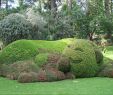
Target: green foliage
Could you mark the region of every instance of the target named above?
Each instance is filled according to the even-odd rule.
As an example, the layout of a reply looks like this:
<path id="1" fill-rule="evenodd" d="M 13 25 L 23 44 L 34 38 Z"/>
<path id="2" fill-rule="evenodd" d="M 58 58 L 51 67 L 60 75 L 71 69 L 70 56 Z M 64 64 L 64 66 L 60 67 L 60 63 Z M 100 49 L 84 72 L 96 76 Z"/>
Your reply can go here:
<path id="1" fill-rule="evenodd" d="M 29 60 L 24 60 L 26 61 L 18 61 L 12 64 L 2 64 L 0 69 L 1 75 L 2 76 L 13 80 L 17 80 L 20 74 L 20 73 L 25 72 L 33 72 L 37 73 L 39 69 L 38 67 L 33 61 Z"/>
<path id="2" fill-rule="evenodd" d="M 76 77 L 73 73 L 69 72 L 65 74 L 67 80 L 68 79 L 75 79 L 75 77 Z"/>
<path id="3" fill-rule="evenodd" d="M 65 40 L 51 41 L 35 40 L 19 40 L 12 43 L 5 47 L 1 53 L 0 54 L 0 62 L 3 63 L 12 63 L 16 61 L 18 61 L 30 59 L 34 57 L 39 53 L 41 52 L 46 53 L 54 53 L 52 52 L 62 53 L 62 52 L 66 46 L 67 44 L 68 43 L 72 40 L 70 39 L 63 39 Z"/>
<path id="4" fill-rule="evenodd" d="M 44 54 L 46 53 L 42 54 L 44 53 L 40 54 L 38 54 L 35 58 L 35 62 L 39 68 L 40 67 L 41 67 L 47 63 L 48 55 L 48 53 Z"/>
<path id="5" fill-rule="evenodd" d="M 37 48 L 39 51 L 39 52 L 44 53 L 56 53 L 54 52 L 58 53 L 62 53 L 65 48 L 66 47 L 68 43 L 71 43 L 69 42 L 73 39 L 65 39 L 63 40 L 50 41 L 42 40 L 37 40 L 31 41 Z"/>
<path id="6" fill-rule="evenodd" d="M 96 61 L 95 49 L 97 49 L 95 45 L 94 47 L 95 44 L 93 44 L 89 41 L 80 39 L 65 39 L 61 40 L 53 41 L 33 40 L 19 40 L 14 42 L 10 44 L 5 48 L 3 50 L 0 55 L 0 62 L 3 63 L 8 64 L 13 63 L 17 61 L 25 60 L 30 59 L 35 59 L 35 63 L 36 63 L 38 67 L 43 68 L 43 69 L 48 67 L 55 68 L 65 73 L 67 73 L 71 71 L 77 77 L 90 77 L 95 76 L 99 68 L 97 67 L 99 66 Z M 103 60 L 102 59 L 100 60 L 99 58 L 99 62 Z"/>
<path id="7" fill-rule="evenodd" d="M 96 60 L 97 64 L 101 65 L 103 62 L 103 53 L 102 55 L 101 51 L 97 50 L 95 50 Z"/>
<path id="8" fill-rule="evenodd" d="M 96 59 L 96 63 L 99 65 L 103 64 L 103 59 L 104 57 L 100 49 L 94 42 L 90 42 L 93 47 L 95 54 Z"/>
<path id="9" fill-rule="evenodd" d="M 32 9 L 34 8 L 28 8 L 26 12 L 26 17 L 29 22 L 30 20 L 31 25 L 32 23 L 34 34 L 33 35 L 33 39 L 46 39 L 47 35 L 47 30 L 45 28 L 46 23 L 47 23 L 44 18 L 39 12 L 36 12 Z"/>
<path id="10" fill-rule="evenodd" d="M 56 81 L 65 79 L 65 77 L 64 73 L 54 68 L 46 68 L 43 70 L 41 69 L 38 74 L 38 81 Z"/>
<path id="11" fill-rule="evenodd" d="M 18 78 L 18 82 L 25 83 L 29 83 L 38 81 L 37 80 L 37 73 L 33 72 L 24 72 L 20 74 Z"/>
<path id="12" fill-rule="evenodd" d="M 4 49 L 1 53 L 0 56 L 0 62 L 3 63 L 7 63 L 5 64 L 9 63 L 12 63 L 16 61 L 18 61 L 30 59 L 35 56 L 36 56 L 38 52 L 36 46 L 31 42 L 27 40 L 20 40 L 16 41 L 10 44 L 5 48 Z"/>
<path id="13" fill-rule="evenodd" d="M 8 44 L 16 40 L 21 39 L 28 39 L 32 38 L 32 32 L 33 34 L 32 29 L 32 24 L 28 21 L 27 21 L 23 15 L 17 14 L 13 14 L 9 15 L 2 20 L 1 22 L 0 20 L 0 32 L 1 30 L 0 35 L 1 37 L 3 42 L 6 44 Z"/>
<path id="14" fill-rule="evenodd" d="M 6 15 L 7 17 L 7 11 L 3 9 L 0 9 L 0 20 L 3 20 Z"/>
<path id="15" fill-rule="evenodd" d="M 109 77 L 113 78 L 113 63 L 106 63 L 108 64 L 104 64 L 102 65 L 99 73 L 98 76 L 103 77 Z"/>
<path id="16" fill-rule="evenodd" d="M 95 75 L 98 70 L 98 66 L 96 62 L 95 54 L 92 44 L 91 45 L 89 41 L 80 39 L 81 40 L 76 40 L 74 41 L 69 45 L 68 46 L 65 50 L 64 55 L 65 55 L 70 59 L 71 63 L 71 70 L 75 75 L 77 77 L 91 77 L 95 76 Z"/>
<path id="17" fill-rule="evenodd" d="M 71 66 L 69 58 L 63 57 L 65 56 L 61 56 L 58 62 L 58 69 L 63 72 L 65 73 L 70 72 L 71 68 Z"/>

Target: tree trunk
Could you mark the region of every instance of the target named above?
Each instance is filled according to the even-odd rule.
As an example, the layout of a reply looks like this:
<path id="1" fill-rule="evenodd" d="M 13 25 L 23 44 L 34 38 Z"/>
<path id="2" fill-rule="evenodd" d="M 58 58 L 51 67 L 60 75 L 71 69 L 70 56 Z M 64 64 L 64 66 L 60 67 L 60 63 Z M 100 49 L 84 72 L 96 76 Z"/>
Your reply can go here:
<path id="1" fill-rule="evenodd" d="M 110 14 L 110 0 L 105 0 L 105 14 L 108 18 Z"/>
<path id="2" fill-rule="evenodd" d="M 112 14 L 112 0 L 110 0 L 110 11 Z"/>
<path id="3" fill-rule="evenodd" d="M 42 5 L 40 4 L 44 1 L 39 0 L 39 8 L 40 14 L 42 11 Z"/>
<path id="4" fill-rule="evenodd" d="M 67 1 L 68 10 L 68 14 L 72 13 L 71 12 L 72 6 L 72 0 L 67 0 L 66 3 Z"/>
<path id="5" fill-rule="evenodd" d="M 51 3 L 51 15 L 55 16 L 56 14 L 57 9 L 56 0 L 52 0 L 50 1 Z"/>
<path id="6" fill-rule="evenodd" d="M 93 38 L 94 32 L 92 32 L 88 34 L 88 39 L 91 41 L 93 41 Z"/>
<path id="7" fill-rule="evenodd" d="M 0 9 L 1 7 L 1 0 L 0 1 Z"/>
<path id="8" fill-rule="evenodd" d="M 23 0 L 19 0 L 19 5 L 22 9 L 23 5 Z"/>
<path id="9" fill-rule="evenodd" d="M 8 10 L 8 0 L 6 0 L 6 10 Z"/>

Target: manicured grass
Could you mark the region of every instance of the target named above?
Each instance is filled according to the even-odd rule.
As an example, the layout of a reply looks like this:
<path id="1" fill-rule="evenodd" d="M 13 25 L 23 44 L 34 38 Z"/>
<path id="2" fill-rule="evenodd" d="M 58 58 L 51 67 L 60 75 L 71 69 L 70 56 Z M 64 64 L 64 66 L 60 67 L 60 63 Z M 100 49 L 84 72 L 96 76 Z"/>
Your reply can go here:
<path id="1" fill-rule="evenodd" d="M 0 95 L 113 95 L 113 79 L 111 78 L 101 78 L 97 77 L 95 78 L 86 78 L 71 80 L 67 80 L 55 82 L 48 82 L 44 83 L 46 82 L 29 83 L 22 84 L 17 82 L 18 81 L 8 80 L 4 78 L 0 78 Z"/>

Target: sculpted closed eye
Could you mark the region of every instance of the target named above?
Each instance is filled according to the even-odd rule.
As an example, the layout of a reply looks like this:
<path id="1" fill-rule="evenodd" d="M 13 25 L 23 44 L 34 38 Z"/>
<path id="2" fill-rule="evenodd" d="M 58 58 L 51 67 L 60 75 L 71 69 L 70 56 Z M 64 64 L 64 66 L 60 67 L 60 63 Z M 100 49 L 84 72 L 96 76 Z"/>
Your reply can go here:
<path id="1" fill-rule="evenodd" d="M 79 48 L 77 48 L 73 49 L 76 51 L 79 51 L 83 52 L 83 49 Z"/>
<path id="2" fill-rule="evenodd" d="M 82 62 L 84 60 L 80 59 L 75 59 L 77 60 L 71 60 L 75 63 L 78 64 Z"/>
<path id="3" fill-rule="evenodd" d="M 69 59 L 73 62 L 71 63 L 76 63 L 77 64 L 82 62 L 83 61 L 80 57 L 79 59 L 74 59 L 70 57 Z"/>
<path id="4" fill-rule="evenodd" d="M 68 45 L 68 49 L 69 48 L 72 46 Z"/>

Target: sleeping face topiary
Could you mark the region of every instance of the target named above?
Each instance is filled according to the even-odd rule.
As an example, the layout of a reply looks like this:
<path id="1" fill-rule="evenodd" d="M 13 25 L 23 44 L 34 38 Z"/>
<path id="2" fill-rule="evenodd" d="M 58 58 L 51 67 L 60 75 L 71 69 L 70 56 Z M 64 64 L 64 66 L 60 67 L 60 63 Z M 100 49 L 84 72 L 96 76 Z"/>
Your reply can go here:
<path id="1" fill-rule="evenodd" d="M 91 43 L 88 42 L 90 41 L 79 39 L 77 40 L 76 40 L 69 44 L 65 50 L 63 54 L 64 55 L 65 55 L 70 59 L 71 63 L 71 70 L 76 76 L 77 77 L 91 77 L 95 76 L 95 75 L 98 70 L 98 64 L 96 63 L 96 59 L 94 49 Z"/>
<path id="2" fill-rule="evenodd" d="M 22 82 L 32 82 L 33 76 L 29 75 L 29 72 L 36 72 L 37 74 L 37 80 L 35 81 L 53 81 L 67 79 L 72 79 L 76 77 L 94 77 L 98 72 L 100 67 L 103 60 L 103 57 L 100 51 L 99 52 L 97 46 L 93 45 L 90 41 L 79 39 L 74 39 L 68 42 L 66 39 L 67 43 L 61 41 L 63 40 L 55 41 L 43 41 L 37 40 L 39 41 L 31 40 L 22 40 L 16 41 L 10 44 L 6 47 L 3 50 L 0 55 L 0 62 L 7 65 L 7 63 L 10 67 L 14 67 L 15 72 L 17 70 L 22 73 L 20 79 L 22 79 Z M 26 64 L 18 62 L 16 61 L 23 61 L 28 60 L 28 59 L 33 61 L 33 70 L 31 64 L 29 69 L 25 67 L 29 67 L 29 64 Z M 12 74 L 15 75 L 12 73 L 12 71 L 10 75 L 8 73 L 8 77 L 10 77 L 12 78 Z M 4 68 L 0 68 L 0 72 L 3 69 L 6 73 L 7 69 L 6 71 Z M 15 66 L 15 62 L 17 62 L 16 65 L 16 67 Z M 18 66 L 19 68 L 18 70 L 17 68 Z M 17 71 L 16 76 L 18 73 Z M 22 70 L 23 68 L 24 70 L 24 71 Z M 29 81 L 26 80 L 29 79 Z M 36 65 L 36 68 L 34 68 L 35 67 Z M 99 58 L 98 56 L 99 54 Z"/>

